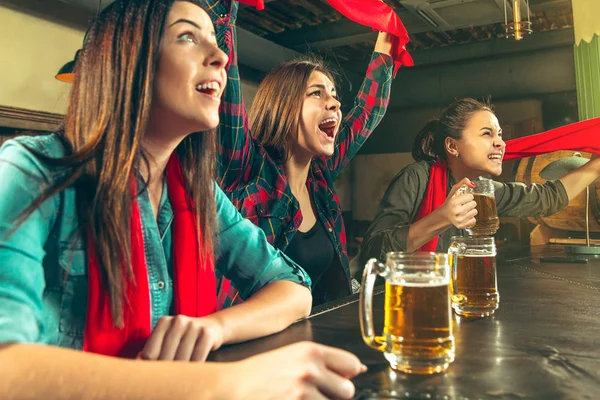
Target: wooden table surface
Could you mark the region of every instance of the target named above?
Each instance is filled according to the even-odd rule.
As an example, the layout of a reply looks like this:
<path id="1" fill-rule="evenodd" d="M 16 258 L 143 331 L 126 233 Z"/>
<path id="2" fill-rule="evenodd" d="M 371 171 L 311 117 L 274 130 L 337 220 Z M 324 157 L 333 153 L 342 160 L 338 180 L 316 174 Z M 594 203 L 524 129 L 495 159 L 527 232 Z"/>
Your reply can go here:
<path id="1" fill-rule="evenodd" d="M 356 399 L 469 399 L 600 399 L 600 259 L 589 257 L 588 264 L 540 262 L 540 257 L 563 256 L 563 246 L 543 246 L 524 250 L 500 249 L 498 259 L 498 278 L 500 305 L 495 315 L 485 319 L 467 320 L 455 316 L 453 324 L 456 343 L 456 359 L 445 374 L 425 376 L 412 376 L 392 371 L 381 353 L 371 349 L 363 343 L 359 328 L 357 295 L 315 308 L 310 318 L 295 324 L 279 334 L 253 341 L 223 348 L 210 356 L 213 361 L 230 361 L 237 360 L 294 342 L 308 340 L 345 349 L 355 353 L 370 370 L 354 380 L 357 390 Z M 383 296 L 380 288 L 374 299 L 375 328 L 381 330 L 383 318 Z"/>

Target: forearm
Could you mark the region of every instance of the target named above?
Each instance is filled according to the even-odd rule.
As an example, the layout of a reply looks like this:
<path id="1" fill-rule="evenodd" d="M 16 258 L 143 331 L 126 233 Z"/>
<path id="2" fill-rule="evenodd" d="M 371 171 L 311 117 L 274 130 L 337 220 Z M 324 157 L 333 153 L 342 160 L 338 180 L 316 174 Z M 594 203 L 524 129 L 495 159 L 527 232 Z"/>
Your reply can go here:
<path id="1" fill-rule="evenodd" d="M 560 179 L 567 193 L 569 200 L 570 201 L 580 193 L 600 176 L 600 158 L 595 158 L 579 168 L 571 172 Z"/>
<path id="2" fill-rule="evenodd" d="M 407 242 L 407 252 L 413 252 L 429 241 L 443 232 L 451 226 L 451 225 L 446 218 L 444 218 L 437 210 L 410 225 Z"/>
<path id="3" fill-rule="evenodd" d="M 204 399 L 220 398 L 227 393 L 223 378 L 228 376 L 224 363 L 182 363 L 127 360 L 43 345 L 27 344 L 0 345 L 0 398 L 8 400 L 17 399 L 38 399 L 50 397 L 56 399 Z"/>
<path id="4" fill-rule="evenodd" d="M 237 343 L 272 334 L 287 328 L 293 322 L 309 315 L 312 302 L 312 297 L 308 288 L 290 281 L 277 281 L 267 285 L 249 298 L 245 302 L 218 312 L 204 318 L 211 319 L 220 325 L 223 331 L 223 343 Z"/>
<path id="5" fill-rule="evenodd" d="M 375 46 L 374 51 L 384 54 L 391 55 L 393 35 L 385 32 L 379 32 Z"/>

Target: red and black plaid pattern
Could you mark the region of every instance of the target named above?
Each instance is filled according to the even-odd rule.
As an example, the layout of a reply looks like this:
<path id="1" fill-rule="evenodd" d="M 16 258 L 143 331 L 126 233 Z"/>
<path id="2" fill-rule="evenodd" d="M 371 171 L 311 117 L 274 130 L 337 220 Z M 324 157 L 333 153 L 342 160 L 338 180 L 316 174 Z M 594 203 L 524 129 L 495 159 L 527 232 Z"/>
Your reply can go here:
<path id="1" fill-rule="evenodd" d="M 274 162 L 264 149 L 251 137 L 241 93 L 241 89 L 237 59 L 235 22 L 237 11 L 237 2 L 216 1 L 209 9 L 214 10 L 213 19 L 220 47 L 230 56 L 227 85 L 223 98 L 220 116 L 220 140 L 217 170 L 217 181 L 243 216 L 249 219 L 266 233 L 269 242 L 284 252 L 301 223 L 302 219 L 298 202 L 292 194 L 282 167 Z M 350 284 L 349 262 L 346 249 L 346 234 L 339 200 L 334 189 L 334 181 L 380 122 L 388 106 L 393 70 L 393 59 L 387 55 L 374 53 L 367 70 L 366 76 L 355 100 L 354 105 L 340 126 L 334 153 L 331 157 L 314 159 L 311 165 L 307 184 L 312 193 L 319 220 L 325 227 L 333 244 L 347 282 L 331 282 L 331 286 L 343 284 L 347 293 L 351 293 Z M 240 300 L 234 287 L 225 279 L 220 279 L 218 302 L 221 307 L 226 307 Z"/>

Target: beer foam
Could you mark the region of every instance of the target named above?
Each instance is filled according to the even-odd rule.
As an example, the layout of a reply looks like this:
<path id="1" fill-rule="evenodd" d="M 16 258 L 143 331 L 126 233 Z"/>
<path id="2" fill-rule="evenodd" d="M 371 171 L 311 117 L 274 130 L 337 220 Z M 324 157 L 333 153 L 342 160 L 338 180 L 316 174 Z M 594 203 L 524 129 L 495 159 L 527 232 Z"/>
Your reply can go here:
<path id="1" fill-rule="evenodd" d="M 399 278 L 390 280 L 389 283 L 395 285 L 399 285 L 407 287 L 438 287 L 445 286 L 449 285 L 449 278 L 438 277 L 416 276 L 409 276 L 408 282 L 405 278 Z"/>

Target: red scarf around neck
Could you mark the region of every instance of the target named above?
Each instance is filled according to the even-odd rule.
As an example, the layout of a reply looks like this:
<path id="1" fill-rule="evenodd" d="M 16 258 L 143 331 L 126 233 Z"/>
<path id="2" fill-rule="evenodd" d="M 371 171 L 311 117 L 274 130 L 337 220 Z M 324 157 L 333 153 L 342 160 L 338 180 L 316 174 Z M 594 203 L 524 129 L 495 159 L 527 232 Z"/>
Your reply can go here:
<path id="1" fill-rule="evenodd" d="M 507 141 L 504 157 L 505 161 L 528 157 L 560 150 L 569 150 L 589 152 L 600 155 L 600 117 L 578 122 L 537 134 Z M 428 215 L 444 203 L 447 195 L 447 166 L 446 162 L 439 160 L 434 162 L 430 170 L 430 176 L 424 198 L 416 217 L 415 222 Z M 436 236 L 418 249 L 418 251 L 435 252 L 437 247 L 438 236 Z"/>
<path id="2" fill-rule="evenodd" d="M 395 39 L 392 45 L 392 56 L 394 60 L 394 77 L 401 65 L 410 66 L 414 65 L 413 59 L 405 48 L 405 45 L 410 41 L 408 33 L 400 19 L 391 7 L 386 4 L 381 0 L 325 0 L 330 5 L 347 18 L 362 25 L 367 26 L 375 30 L 389 33 L 393 35 Z M 264 0 L 238 0 L 239 2 L 253 6 L 258 10 L 264 10 Z"/>
<path id="3" fill-rule="evenodd" d="M 140 213 L 138 202 L 134 199 L 131 212 L 131 258 L 133 279 L 127 277 L 126 267 L 122 268 L 124 283 L 123 310 L 124 327 L 121 329 L 114 327 L 106 283 L 101 272 L 92 236 L 88 233 L 88 303 L 84 342 L 84 351 L 113 356 L 128 357 L 135 357 L 143 347 L 152 330 L 151 315 L 150 292 Z M 216 312 L 216 282 L 212 249 L 204 248 L 203 233 L 198 231 L 195 212 L 192 201 L 185 188 L 180 162 L 176 156 L 172 156 L 167 165 L 166 174 L 168 193 L 174 213 L 173 226 L 174 299 L 175 313 L 195 317 L 201 317 Z M 132 179 L 132 192 L 136 193 L 135 179 Z"/>

